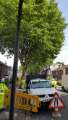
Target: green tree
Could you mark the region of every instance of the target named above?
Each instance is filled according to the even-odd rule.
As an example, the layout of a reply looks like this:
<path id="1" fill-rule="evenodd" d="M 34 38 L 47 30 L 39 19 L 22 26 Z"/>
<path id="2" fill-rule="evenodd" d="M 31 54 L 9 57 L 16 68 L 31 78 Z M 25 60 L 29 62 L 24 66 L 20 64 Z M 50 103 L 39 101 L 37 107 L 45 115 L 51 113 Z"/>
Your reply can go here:
<path id="1" fill-rule="evenodd" d="M 64 18 L 61 12 L 58 7 L 57 3 L 53 0 L 47 1 L 49 0 L 24 0 L 23 7 L 22 21 L 21 24 L 20 36 L 19 47 L 19 57 L 22 67 L 22 76 L 24 75 L 26 71 L 32 71 L 36 72 L 41 69 L 44 65 L 51 64 L 53 60 L 59 52 L 61 47 L 62 47 L 64 39 L 64 30 L 66 25 L 65 22 Z M 4 52 L 7 51 L 9 55 L 14 54 L 14 44 L 16 25 L 17 7 L 17 0 L 9 0 L 11 1 L 5 0 L 0 0 L 0 50 L 2 53 L 6 53 Z"/>

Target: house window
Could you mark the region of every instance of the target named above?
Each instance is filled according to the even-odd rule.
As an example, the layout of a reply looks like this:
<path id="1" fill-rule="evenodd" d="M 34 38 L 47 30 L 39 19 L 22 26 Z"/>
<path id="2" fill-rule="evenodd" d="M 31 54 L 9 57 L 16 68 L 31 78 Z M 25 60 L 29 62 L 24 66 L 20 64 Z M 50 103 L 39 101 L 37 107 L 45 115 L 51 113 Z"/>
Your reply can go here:
<path id="1" fill-rule="evenodd" d="M 65 69 L 65 74 L 68 74 L 68 68 Z"/>

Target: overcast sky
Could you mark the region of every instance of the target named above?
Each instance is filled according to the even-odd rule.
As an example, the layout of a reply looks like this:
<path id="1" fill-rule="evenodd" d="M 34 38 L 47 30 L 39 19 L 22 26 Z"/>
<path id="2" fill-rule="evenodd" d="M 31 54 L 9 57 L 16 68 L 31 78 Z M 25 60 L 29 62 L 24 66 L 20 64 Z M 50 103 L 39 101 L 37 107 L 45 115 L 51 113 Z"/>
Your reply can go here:
<path id="1" fill-rule="evenodd" d="M 56 63 L 56 61 L 65 62 L 63 63 L 68 64 L 68 25 L 64 32 L 65 34 L 65 38 L 64 45 L 61 49 L 60 53 L 57 57 L 55 61 Z M 68 23 L 68 0 L 57 0 L 59 7 L 61 10 L 64 16 L 67 23 Z"/>
<path id="2" fill-rule="evenodd" d="M 58 56 L 57 54 L 57 58 L 53 61 L 55 62 L 59 62 L 57 61 L 61 62 L 65 62 L 63 63 L 68 64 L 68 26 L 65 31 L 64 30 L 65 36 L 64 46 L 62 47 L 60 52 Z M 61 10 L 64 16 L 67 23 L 68 23 L 68 0 L 56 0 L 58 3 L 59 7 Z M 1 61 L 8 64 L 9 66 L 13 66 L 13 58 L 10 58 L 8 59 L 4 56 L 0 54 L 0 61 Z M 19 64 L 20 64 L 20 63 L 19 62 Z"/>

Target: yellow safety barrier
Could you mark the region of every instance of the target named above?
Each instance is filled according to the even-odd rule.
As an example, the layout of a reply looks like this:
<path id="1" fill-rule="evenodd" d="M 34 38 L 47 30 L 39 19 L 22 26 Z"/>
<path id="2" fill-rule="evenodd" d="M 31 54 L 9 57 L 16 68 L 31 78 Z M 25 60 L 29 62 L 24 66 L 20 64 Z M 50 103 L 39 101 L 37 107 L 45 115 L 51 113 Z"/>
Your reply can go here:
<path id="1" fill-rule="evenodd" d="M 20 92 L 16 92 L 15 101 L 15 109 L 18 109 L 23 110 L 23 109 L 34 112 L 38 112 L 38 107 L 39 109 L 41 104 L 38 97 L 36 96 L 31 95 L 26 93 Z M 4 102 L 5 106 L 5 107 L 9 107 L 10 99 L 10 93 L 6 93 L 5 96 L 5 104 Z"/>

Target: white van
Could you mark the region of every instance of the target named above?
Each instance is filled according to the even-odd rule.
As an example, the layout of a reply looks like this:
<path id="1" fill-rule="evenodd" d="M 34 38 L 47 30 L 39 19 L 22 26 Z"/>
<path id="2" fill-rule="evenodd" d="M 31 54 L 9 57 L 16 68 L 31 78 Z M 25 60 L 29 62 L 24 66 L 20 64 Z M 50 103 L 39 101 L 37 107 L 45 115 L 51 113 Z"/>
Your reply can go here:
<path id="1" fill-rule="evenodd" d="M 38 79 L 34 79 L 30 80 L 29 84 L 29 88 L 28 93 L 30 93 L 30 94 L 38 96 L 41 102 L 46 103 L 44 102 L 49 102 L 53 97 L 54 93 L 56 92 L 55 88 L 52 88 L 52 87 L 49 80 L 48 80 L 37 78 Z"/>

